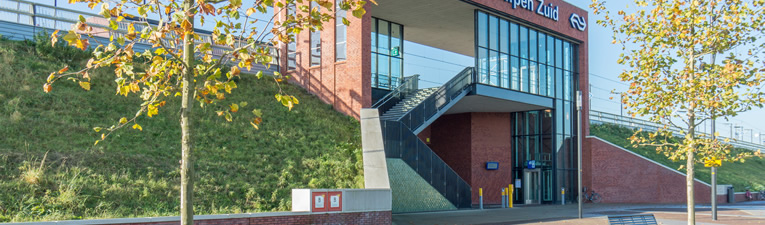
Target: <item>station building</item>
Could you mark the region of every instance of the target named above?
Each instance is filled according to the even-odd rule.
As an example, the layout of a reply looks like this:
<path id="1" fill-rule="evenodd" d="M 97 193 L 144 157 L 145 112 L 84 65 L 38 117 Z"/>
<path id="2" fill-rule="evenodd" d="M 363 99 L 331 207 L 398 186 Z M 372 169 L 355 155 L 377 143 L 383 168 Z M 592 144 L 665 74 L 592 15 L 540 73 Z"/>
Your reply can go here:
<path id="1" fill-rule="evenodd" d="M 283 43 L 280 47 L 280 72 L 291 77 L 292 82 L 304 88 L 343 113 L 358 119 L 362 108 L 378 108 L 387 158 L 402 161 L 457 208 L 474 207 L 479 201 L 479 188 L 483 190 L 485 204 L 501 204 L 501 188 L 514 184 L 514 203 L 519 204 L 548 204 L 575 201 L 575 195 L 560 195 L 561 191 L 574 194 L 576 187 L 576 136 L 578 128 L 588 135 L 588 60 L 587 11 L 560 0 L 378 0 L 379 5 L 366 4 L 366 13 L 361 19 L 341 10 L 334 10 L 338 18 L 325 23 L 323 31 L 301 32 L 293 43 Z M 419 89 L 417 76 L 403 73 L 406 60 L 404 40 L 472 57 L 476 63 L 457 74 L 443 74 L 452 78 L 441 87 Z M 576 96 L 578 89 L 583 92 L 582 127 L 577 127 Z M 297 13 L 293 5 L 277 11 L 283 19 L 288 13 Z M 340 21 L 343 16 L 351 22 L 348 27 Z M 391 188 L 396 196 L 396 182 L 391 181 Z"/>

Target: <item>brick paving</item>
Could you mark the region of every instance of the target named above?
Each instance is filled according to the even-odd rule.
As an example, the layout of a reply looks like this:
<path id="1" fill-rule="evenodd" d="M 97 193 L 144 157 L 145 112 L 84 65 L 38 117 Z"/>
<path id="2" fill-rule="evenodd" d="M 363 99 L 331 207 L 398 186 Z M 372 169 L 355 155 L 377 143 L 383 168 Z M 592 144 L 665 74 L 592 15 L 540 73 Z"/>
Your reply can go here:
<path id="1" fill-rule="evenodd" d="M 608 224 L 607 215 L 654 214 L 659 224 L 672 225 L 686 224 L 686 215 L 684 205 L 678 204 L 584 204 L 584 219 L 577 219 L 578 210 L 576 205 L 564 205 L 525 206 L 507 209 L 463 210 L 439 212 L 393 214 L 393 224 L 399 225 L 418 224 L 476 224 L 487 225 L 510 224 L 547 224 L 589 225 Z M 701 225 L 710 224 L 728 224 L 732 225 L 745 224 L 765 224 L 765 201 L 753 201 L 736 204 L 723 204 L 718 207 L 718 221 L 711 220 L 711 210 L 709 205 L 698 205 L 696 215 L 697 224 Z"/>

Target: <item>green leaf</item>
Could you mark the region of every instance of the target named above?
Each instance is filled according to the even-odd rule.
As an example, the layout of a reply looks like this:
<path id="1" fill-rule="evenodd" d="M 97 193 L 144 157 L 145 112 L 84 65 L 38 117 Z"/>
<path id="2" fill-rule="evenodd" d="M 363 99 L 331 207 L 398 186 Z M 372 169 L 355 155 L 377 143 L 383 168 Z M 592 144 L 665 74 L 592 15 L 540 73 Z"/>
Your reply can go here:
<path id="1" fill-rule="evenodd" d="M 255 116 L 260 117 L 264 116 L 263 115 L 262 111 L 257 109 L 253 109 L 252 112 Z"/>
<path id="2" fill-rule="evenodd" d="M 364 8 L 360 8 L 353 10 L 352 13 L 355 17 L 360 18 L 366 13 L 366 12 Z"/>
<path id="3" fill-rule="evenodd" d="M 259 80 L 260 79 L 263 77 L 263 72 L 262 71 L 258 71 L 256 74 L 256 76 Z"/>
<path id="4" fill-rule="evenodd" d="M 109 26 L 111 29 L 116 31 L 119 27 L 116 21 L 114 20 L 109 20 Z"/>
<path id="5" fill-rule="evenodd" d="M 96 132 L 99 132 L 103 129 L 100 127 L 95 127 L 92 129 Z"/>
<path id="6" fill-rule="evenodd" d="M 81 15 L 79 15 L 79 20 L 81 23 L 85 23 L 86 21 L 85 17 Z"/>
<path id="7" fill-rule="evenodd" d="M 342 23 L 346 26 L 350 26 L 350 21 L 344 17 L 342 19 Z"/>

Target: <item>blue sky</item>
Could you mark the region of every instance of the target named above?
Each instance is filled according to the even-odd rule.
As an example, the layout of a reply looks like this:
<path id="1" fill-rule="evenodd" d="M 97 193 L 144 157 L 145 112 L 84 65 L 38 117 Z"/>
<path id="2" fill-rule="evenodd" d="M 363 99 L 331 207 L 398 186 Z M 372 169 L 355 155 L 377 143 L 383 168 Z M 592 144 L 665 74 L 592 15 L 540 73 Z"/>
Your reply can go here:
<path id="1" fill-rule="evenodd" d="M 613 50 L 621 48 L 612 44 L 612 32 L 594 23 L 599 17 L 590 13 L 587 30 L 589 34 L 589 57 L 590 83 L 592 87 L 591 110 L 619 114 L 620 106 L 617 95 L 611 93 L 611 91 L 621 92 L 626 90 L 628 86 L 619 80 L 618 75 L 625 67 L 616 63 L 616 59 L 621 52 Z M 438 86 L 452 77 L 464 68 L 474 64 L 473 58 L 409 42 L 405 42 L 404 50 L 404 75 L 421 74 L 421 80 L 420 85 L 424 87 Z M 755 142 L 759 140 L 758 136 L 751 134 L 765 133 L 765 120 L 760 119 L 765 112 L 763 109 L 755 109 L 728 120 L 719 119 L 717 123 L 717 131 L 726 137 L 730 135 L 731 126 L 743 126 L 743 139 L 749 141 L 752 136 Z M 610 11 L 626 10 L 626 2 L 611 0 L 607 6 Z M 588 7 L 592 0 L 570 0 L 568 2 L 588 11 L 592 11 Z M 58 0 L 59 7 L 80 10 L 90 10 L 83 5 L 68 5 L 66 0 Z M 34 2 L 53 5 L 54 0 L 30 0 Z M 710 124 L 700 126 L 702 130 L 709 132 Z M 8 4 L 8 0 L 0 0 L 0 4 Z M 382 5 L 385 1 L 379 1 Z M 0 17 L 6 15 L 0 13 Z M 261 26 L 266 23 L 260 22 Z"/>

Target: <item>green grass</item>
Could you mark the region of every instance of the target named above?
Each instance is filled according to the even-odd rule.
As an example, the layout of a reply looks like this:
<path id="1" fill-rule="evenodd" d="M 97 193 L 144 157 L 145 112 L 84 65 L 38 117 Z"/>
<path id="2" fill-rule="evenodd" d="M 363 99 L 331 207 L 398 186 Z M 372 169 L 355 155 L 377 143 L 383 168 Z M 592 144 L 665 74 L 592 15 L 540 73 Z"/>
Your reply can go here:
<path id="1" fill-rule="evenodd" d="M 745 162 L 723 162 L 722 166 L 718 168 L 718 184 L 729 184 L 733 185 L 736 191 L 744 191 L 748 187 L 754 190 L 765 190 L 765 163 L 765 159 L 757 157 L 745 159 Z M 630 129 L 614 125 L 605 124 L 599 125 L 590 125 L 591 135 L 596 136 L 650 159 L 674 169 L 680 168 L 681 165 L 685 165 L 685 161 L 673 161 L 669 159 L 661 153 L 657 153 L 655 147 L 641 146 L 634 148 L 629 142 L 628 138 L 632 135 L 634 131 Z M 696 171 L 695 178 L 711 184 L 711 170 L 702 164 L 695 164 Z M 685 173 L 685 170 L 680 171 Z"/>
<path id="2" fill-rule="evenodd" d="M 68 48 L 51 48 L 46 42 L 0 40 L 0 216 L 0 222 L 42 221 L 76 219 L 163 216 L 179 215 L 179 191 L 180 129 L 178 115 L 180 98 L 172 98 L 157 116 L 138 118 L 143 130 L 121 129 L 93 148 L 93 142 L 99 138 L 93 127 L 108 127 L 116 123 L 119 118 L 134 115 L 140 103 L 138 96 L 124 97 L 115 94 L 114 73 L 105 68 L 92 74 L 92 91 L 85 91 L 70 81 L 61 80 L 55 84 L 51 93 L 43 93 L 42 86 L 49 73 L 69 64 L 74 70 L 84 64 L 84 54 Z M 300 104 L 290 111 L 275 100 L 276 86 L 273 81 L 244 75 L 228 101 L 233 102 L 248 101 L 248 107 L 241 110 L 242 115 L 257 106 L 265 115 L 259 131 L 255 129 L 243 117 L 228 123 L 214 113 L 226 103 L 201 108 L 195 104 L 194 134 L 196 179 L 194 205 L 197 214 L 235 213 L 290 210 L 291 188 L 359 188 L 363 186 L 360 135 L 358 121 L 334 111 L 331 107 L 296 86 L 282 84 L 283 90 L 299 98 Z"/>

